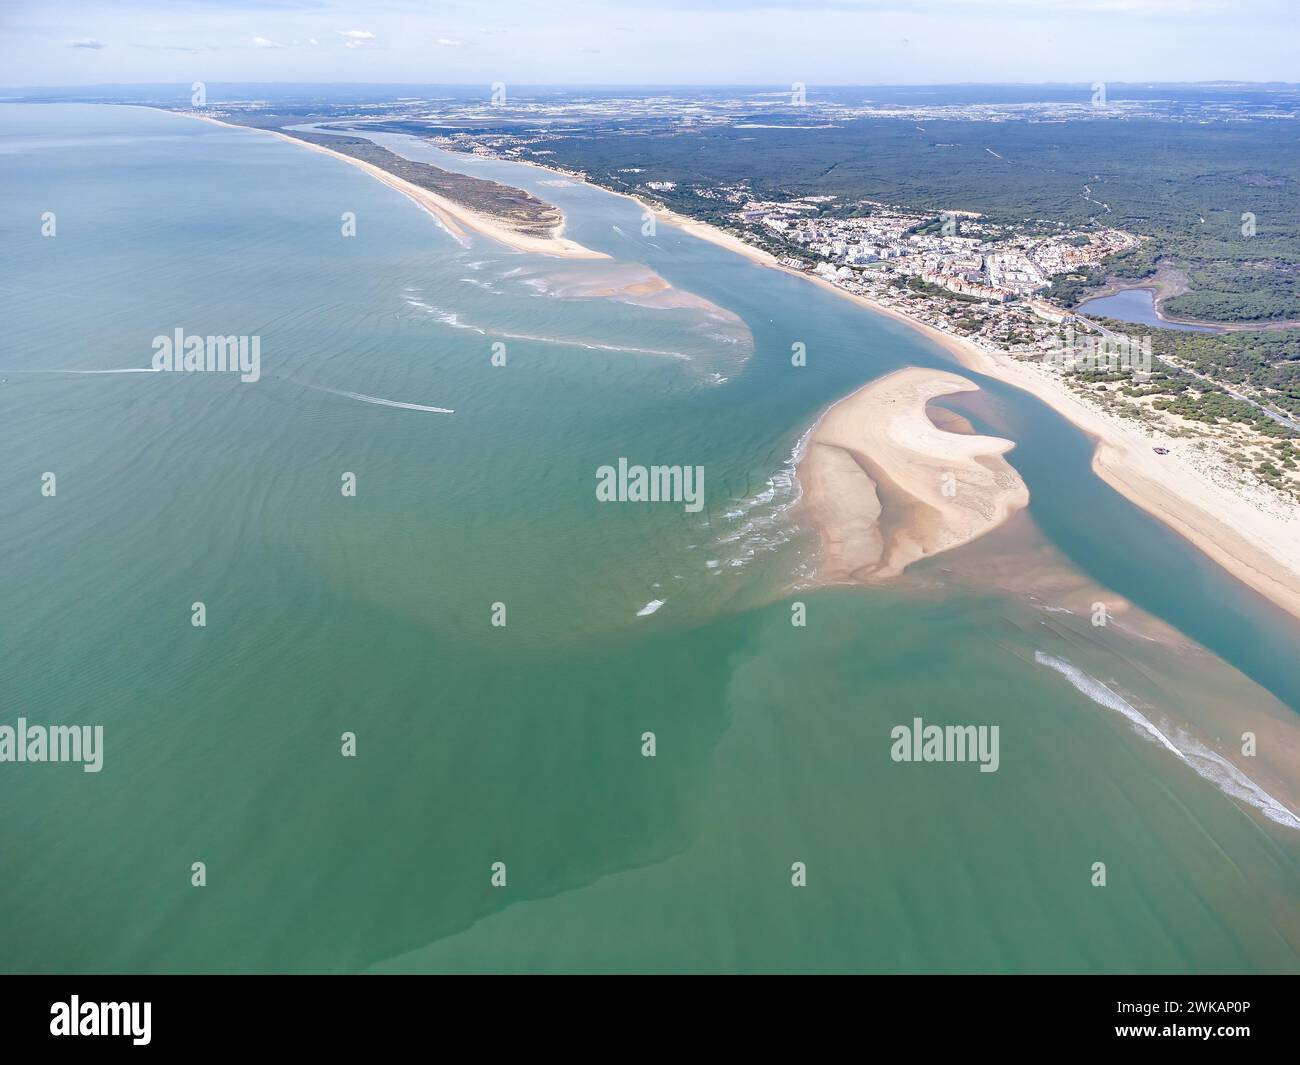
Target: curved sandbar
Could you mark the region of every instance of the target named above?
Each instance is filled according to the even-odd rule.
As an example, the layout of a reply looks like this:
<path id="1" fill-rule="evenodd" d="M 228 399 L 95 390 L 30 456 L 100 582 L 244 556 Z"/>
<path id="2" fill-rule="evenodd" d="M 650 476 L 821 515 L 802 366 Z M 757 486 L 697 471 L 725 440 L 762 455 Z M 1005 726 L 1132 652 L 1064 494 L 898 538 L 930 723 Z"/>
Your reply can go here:
<path id="1" fill-rule="evenodd" d="M 1244 492 L 1215 478 L 1197 458 L 1194 448 L 1183 447 L 1079 399 L 1057 375 L 1045 371 L 1041 364 L 987 349 L 877 300 L 849 291 L 818 275 L 789 268 L 770 253 L 720 229 L 616 191 L 688 234 L 744 256 L 755 263 L 802 278 L 859 305 L 907 325 L 945 348 L 961 365 L 1031 393 L 1097 441 L 1093 472 L 1140 508 L 1188 540 L 1229 573 L 1295 617 L 1300 618 L 1300 510 L 1263 500 L 1259 491 Z M 1169 455 L 1156 456 L 1151 448 L 1157 443 L 1174 448 Z M 532 162 L 528 163 L 575 180 L 574 175 Z"/>
<path id="2" fill-rule="evenodd" d="M 875 581 L 896 576 L 912 562 L 963 545 L 995 529 L 1028 503 L 1029 492 L 1018 474 L 1002 456 L 1015 445 L 1007 439 L 944 432 L 926 415 L 926 403 L 940 396 L 978 389 L 972 381 L 950 372 L 906 367 L 873 382 L 831 407 L 815 427 L 798 470 L 806 509 L 820 532 L 823 549 L 818 578 L 826 582 Z"/>
<path id="3" fill-rule="evenodd" d="M 563 222 L 552 235 L 544 237 L 516 232 L 493 217 L 473 210 L 397 176 L 374 164 L 276 130 L 243 125 L 189 112 L 171 112 L 233 128 L 266 133 L 293 144 L 331 156 L 357 167 L 387 186 L 405 195 L 437 218 L 456 236 L 463 236 L 466 228 L 519 251 L 574 259 L 609 259 L 608 255 L 590 249 L 562 236 Z"/>

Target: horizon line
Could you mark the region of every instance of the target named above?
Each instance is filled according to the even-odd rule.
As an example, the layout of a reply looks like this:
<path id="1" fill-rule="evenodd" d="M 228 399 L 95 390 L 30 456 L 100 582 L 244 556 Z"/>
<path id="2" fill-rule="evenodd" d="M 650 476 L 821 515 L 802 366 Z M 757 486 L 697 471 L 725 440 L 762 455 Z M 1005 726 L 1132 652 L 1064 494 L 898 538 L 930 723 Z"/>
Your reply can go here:
<path id="1" fill-rule="evenodd" d="M 1066 87 L 1089 86 L 1094 83 L 1086 81 L 967 81 L 888 82 L 864 83 L 852 82 L 802 83 L 813 89 L 897 88 L 1042 87 Z M 678 88 L 685 89 L 776 88 L 786 90 L 791 83 L 787 81 L 769 82 L 548 82 L 521 81 L 506 84 L 529 88 Z M 478 88 L 492 81 L 437 82 L 332 80 L 328 81 L 264 80 L 233 80 L 207 79 L 206 85 L 257 86 L 363 86 L 379 88 L 419 87 L 424 88 Z M 1188 81 L 1171 81 L 1152 79 L 1104 81 L 1109 86 L 1153 87 L 1206 86 L 1274 87 L 1300 88 L 1300 82 L 1276 80 L 1253 81 L 1220 78 Z M 171 80 L 11 85 L 0 85 L 0 92 L 41 89 L 144 88 L 187 86 L 193 82 Z"/>

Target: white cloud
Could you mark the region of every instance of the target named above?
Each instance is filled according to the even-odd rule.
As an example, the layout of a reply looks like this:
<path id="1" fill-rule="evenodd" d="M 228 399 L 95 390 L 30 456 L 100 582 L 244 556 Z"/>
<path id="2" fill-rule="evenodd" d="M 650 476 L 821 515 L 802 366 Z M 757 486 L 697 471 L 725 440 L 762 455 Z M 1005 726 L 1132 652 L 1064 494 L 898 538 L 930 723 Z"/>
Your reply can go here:
<path id="1" fill-rule="evenodd" d="M 340 36 L 344 38 L 345 47 L 351 49 L 362 48 L 372 43 L 375 39 L 375 35 L 371 31 L 357 30 L 350 30 L 346 31 L 334 31 Z"/>
<path id="2" fill-rule="evenodd" d="M 252 46 L 259 48 L 266 48 L 273 49 L 283 47 L 275 41 L 259 36 L 252 37 Z"/>
<path id="3" fill-rule="evenodd" d="M 79 0 L 64 5 L 0 0 L 0 83 L 49 85 L 104 80 L 126 83 L 165 80 L 189 84 L 196 53 L 211 81 L 343 79 L 382 55 L 384 81 L 427 81 L 431 46 L 442 59 L 437 80 L 477 82 L 482 73 L 470 56 L 490 44 L 494 76 L 511 83 L 660 84 L 786 84 L 795 79 L 840 85 L 994 81 L 1091 83 L 1095 81 L 1297 80 L 1298 0 L 875 0 L 632 0 L 603 4 L 580 0 L 583 19 L 565 24 L 553 17 L 557 5 L 529 0 L 499 0 L 486 4 L 432 4 L 407 0 L 134 0 L 98 5 Z M 119 19 L 91 12 L 103 6 L 150 12 L 123 37 Z M 880 40 L 869 61 L 862 60 L 862 40 Z M 1115 46 L 1116 26 L 1122 26 L 1128 49 Z M 654 48 L 638 47 L 637 38 L 657 42 Z M 255 34 L 280 48 L 252 43 Z"/>

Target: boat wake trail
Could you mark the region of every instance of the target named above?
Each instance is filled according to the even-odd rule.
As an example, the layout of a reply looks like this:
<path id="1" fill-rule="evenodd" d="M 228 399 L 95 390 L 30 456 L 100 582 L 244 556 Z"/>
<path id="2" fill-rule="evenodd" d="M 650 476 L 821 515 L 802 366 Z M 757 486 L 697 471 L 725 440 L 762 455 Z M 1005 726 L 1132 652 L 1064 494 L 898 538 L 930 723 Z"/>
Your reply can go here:
<path id="1" fill-rule="evenodd" d="M 144 373 L 149 374 L 163 372 L 152 367 L 136 367 L 134 368 L 120 368 L 97 370 L 54 369 L 26 369 L 0 370 L 0 373 L 11 374 L 48 374 L 71 375 L 110 375 Z"/>
<path id="2" fill-rule="evenodd" d="M 454 410 L 450 409 L 383 398 L 365 394 L 313 385 L 303 385 L 307 388 L 371 404 L 395 408 L 442 414 L 454 414 Z"/>

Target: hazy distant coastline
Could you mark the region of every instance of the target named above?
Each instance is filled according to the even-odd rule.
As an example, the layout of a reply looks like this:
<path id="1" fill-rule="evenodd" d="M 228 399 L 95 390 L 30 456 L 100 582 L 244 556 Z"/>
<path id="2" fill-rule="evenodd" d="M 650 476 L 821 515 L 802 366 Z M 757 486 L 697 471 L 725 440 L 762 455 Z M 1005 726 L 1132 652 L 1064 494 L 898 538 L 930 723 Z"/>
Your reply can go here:
<path id="1" fill-rule="evenodd" d="M 405 173 L 418 166 L 375 145 L 364 157 L 339 150 L 298 133 L 231 122 L 187 111 L 171 111 L 177 114 L 228 127 L 266 133 L 344 161 L 359 168 L 384 184 L 402 193 L 436 217 L 455 234 L 464 226 L 516 250 L 569 258 L 608 258 L 604 254 L 590 250 L 562 236 L 564 226 L 563 217 L 558 209 L 516 189 L 497 185 L 511 199 L 514 209 L 497 214 L 489 214 L 417 184 L 389 168 L 400 165 Z M 484 201 L 501 206 L 501 197 Z M 494 184 L 470 178 L 478 186 Z"/>

